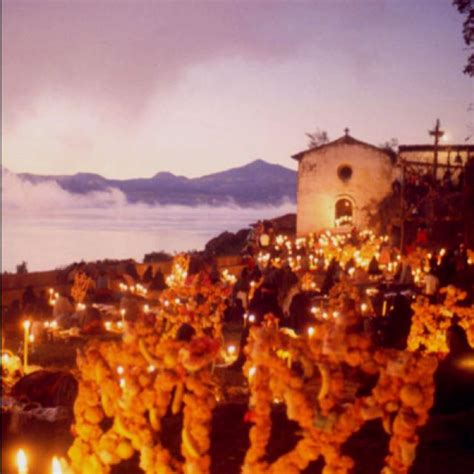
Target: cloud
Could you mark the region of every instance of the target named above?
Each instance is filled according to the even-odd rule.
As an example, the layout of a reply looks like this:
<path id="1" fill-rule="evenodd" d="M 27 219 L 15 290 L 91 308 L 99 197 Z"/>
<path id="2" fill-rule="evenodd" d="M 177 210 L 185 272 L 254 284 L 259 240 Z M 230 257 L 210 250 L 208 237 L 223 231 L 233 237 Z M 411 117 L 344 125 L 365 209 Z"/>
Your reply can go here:
<path id="1" fill-rule="evenodd" d="M 224 231 L 237 231 L 260 219 L 275 217 L 295 211 L 295 205 L 291 203 L 273 207 L 269 206 L 249 209 L 231 205 L 216 207 L 207 206 L 191 207 L 173 205 L 161 206 L 148 206 L 144 204 L 128 204 L 123 193 L 113 188 L 106 192 L 81 195 L 70 194 L 52 182 L 31 184 L 2 168 L 2 271 L 13 271 L 19 262 L 27 261 L 29 271 L 40 271 L 60 267 L 79 260 L 92 261 L 108 258 L 117 259 L 134 258 L 139 262 L 147 252 L 162 250 L 171 252 L 202 249 L 209 240 Z"/>
<path id="2" fill-rule="evenodd" d="M 38 211 L 46 211 L 53 212 L 54 210 L 98 208 L 115 208 L 125 206 L 127 202 L 126 196 L 119 190 L 115 188 L 110 188 L 106 191 L 102 192 L 93 192 L 83 195 L 70 193 L 61 188 L 56 182 L 49 182 L 33 183 L 23 179 L 14 174 L 2 168 L 2 209 L 3 213 L 34 213 Z"/>
<path id="3" fill-rule="evenodd" d="M 209 4 L 196 2 L 110 1 L 26 2 L 15 0 L 3 2 L 3 31 L 2 35 L 4 108 L 5 116 L 11 118 L 26 111 L 34 98 L 46 92 L 93 98 L 114 114 L 139 110 L 146 104 L 147 98 L 157 90 L 165 90 L 176 83 L 184 71 L 193 64 L 221 57 L 243 57 L 268 61 L 284 58 L 293 53 L 304 40 L 299 32 L 287 25 L 288 6 L 275 4 L 270 11 L 264 4 L 214 3 L 210 9 Z M 303 13 L 302 8 L 292 8 L 293 13 Z"/>
<path id="4" fill-rule="evenodd" d="M 118 189 L 111 187 L 102 192 L 91 192 L 84 194 L 77 194 L 66 191 L 53 181 L 45 181 L 34 183 L 22 178 L 2 167 L 2 212 L 7 215 L 29 215 L 38 213 L 47 214 L 61 214 L 65 212 L 86 211 L 92 216 L 94 211 L 99 211 L 99 214 L 124 218 L 126 222 L 135 218 L 143 223 L 145 228 L 153 221 L 163 218 L 163 222 L 160 226 L 166 227 L 166 222 L 173 221 L 173 227 L 180 227 L 199 226 L 199 220 L 220 220 L 226 222 L 232 222 L 229 212 L 233 215 L 240 214 L 251 221 L 262 218 L 275 217 L 282 214 L 295 211 L 295 204 L 289 200 L 277 206 L 256 206 L 252 208 L 241 208 L 230 200 L 218 206 L 202 205 L 197 207 L 178 205 L 151 205 L 143 203 L 129 203 L 124 193 Z M 178 216 L 176 222 L 173 216 Z"/>

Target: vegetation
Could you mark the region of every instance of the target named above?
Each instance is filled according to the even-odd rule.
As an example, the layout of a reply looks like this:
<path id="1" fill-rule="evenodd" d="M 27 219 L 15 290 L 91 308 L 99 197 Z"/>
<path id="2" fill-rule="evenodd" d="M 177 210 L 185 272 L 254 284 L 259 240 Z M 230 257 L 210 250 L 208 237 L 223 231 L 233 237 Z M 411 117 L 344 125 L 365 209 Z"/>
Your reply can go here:
<path id="1" fill-rule="evenodd" d="M 312 148 L 323 145 L 328 143 L 330 139 L 329 138 L 328 133 L 324 130 L 318 128 L 312 133 L 308 133 L 304 134 L 308 137 L 309 141 L 308 142 L 308 148 Z"/>
<path id="2" fill-rule="evenodd" d="M 473 0 L 454 0 L 453 4 L 458 10 L 460 14 L 465 15 L 465 18 L 463 24 L 463 35 L 464 41 L 467 46 L 467 49 L 470 53 L 467 63 L 464 69 L 464 73 L 474 78 L 474 4 Z"/>
<path id="3" fill-rule="evenodd" d="M 16 266 L 16 273 L 19 274 L 27 274 L 28 272 L 27 263 L 28 262 L 24 261 L 22 263 Z"/>
<path id="4" fill-rule="evenodd" d="M 162 251 L 158 251 L 156 252 L 152 252 L 144 255 L 143 262 L 143 263 L 164 262 L 171 261 L 173 257 L 169 253 Z"/>

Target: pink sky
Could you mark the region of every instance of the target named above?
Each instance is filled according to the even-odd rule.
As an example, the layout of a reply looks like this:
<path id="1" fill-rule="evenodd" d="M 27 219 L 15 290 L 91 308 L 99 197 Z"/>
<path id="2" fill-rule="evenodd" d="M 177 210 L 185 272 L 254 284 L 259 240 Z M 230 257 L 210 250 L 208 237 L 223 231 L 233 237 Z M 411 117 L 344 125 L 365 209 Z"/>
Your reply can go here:
<path id="1" fill-rule="evenodd" d="M 164 170 L 191 177 L 241 165 L 257 158 L 294 167 L 290 155 L 306 147 L 305 133 L 319 127 L 336 139 L 347 125 L 355 137 L 376 144 L 397 136 L 401 143 L 429 142 L 427 131 L 439 116 L 451 142 L 461 142 L 472 133 L 473 119 L 468 107 L 474 100 L 473 80 L 461 73 L 467 56 L 462 39 L 462 18 L 448 1 L 377 0 L 294 2 L 244 2 L 74 1 L 3 1 L 2 62 L 2 164 L 11 170 L 53 174 L 87 171 L 120 178 L 151 175 Z"/>

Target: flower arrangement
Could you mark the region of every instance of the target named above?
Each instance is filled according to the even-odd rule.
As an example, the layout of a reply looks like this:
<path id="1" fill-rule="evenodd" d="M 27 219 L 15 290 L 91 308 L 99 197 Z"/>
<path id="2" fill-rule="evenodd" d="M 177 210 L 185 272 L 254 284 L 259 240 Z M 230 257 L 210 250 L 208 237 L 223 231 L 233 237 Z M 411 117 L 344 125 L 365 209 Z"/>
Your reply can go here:
<path id="1" fill-rule="evenodd" d="M 250 386 L 250 409 L 248 418 L 253 424 L 250 433 L 250 447 L 246 455 L 242 472 L 246 474 L 257 473 L 262 474 L 299 473 L 312 461 L 323 455 L 325 462 L 323 473 L 348 473 L 354 466 L 353 460 L 341 452 L 342 444 L 368 420 L 381 418 L 385 429 L 391 436 L 384 469 L 385 474 L 406 473 L 413 462 L 418 441 L 416 429 L 426 423 L 434 392 L 433 375 L 437 365 L 437 358 L 431 355 L 375 348 L 358 326 L 363 316 L 361 311 L 357 292 L 351 290 L 346 281 L 346 292 L 336 288 L 330 295 L 330 317 L 321 321 L 308 335 L 298 337 L 278 328 L 270 317 L 262 327 L 252 327 L 246 349 L 247 361 L 244 367 Z M 298 422 L 301 429 L 301 437 L 294 449 L 270 464 L 265 460 L 266 449 L 271 433 L 271 409 L 276 399 L 285 402 L 288 419 Z M 368 373 L 379 374 L 378 383 L 368 396 L 358 397 L 351 390 L 342 367 L 354 367 Z M 319 391 L 314 389 L 314 380 L 319 380 Z"/>
<path id="2" fill-rule="evenodd" d="M 90 344 L 84 354 L 78 355 L 79 379 L 79 393 L 74 407 L 75 419 L 74 430 L 75 440 L 68 453 L 72 471 L 83 474 L 109 473 L 113 465 L 130 458 L 138 451 L 140 457 L 140 468 L 147 474 L 160 474 L 183 473 L 204 474 L 209 472 L 210 460 L 209 454 L 211 418 L 215 400 L 210 366 L 220 350 L 220 343 L 208 337 L 195 337 L 189 342 L 165 340 L 156 335 L 153 328 L 137 324 L 131 337 L 121 342 L 95 342 Z M 161 421 L 170 407 L 173 414 L 183 411 L 182 450 L 184 462 L 179 462 L 160 441 Z M 109 428 L 103 428 L 105 419 L 109 421 Z"/>
<path id="3" fill-rule="evenodd" d="M 460 305 L 466 297 L 466 293 L 453 286 L 449 286 L 440 290 L 441 294 L 445 295 L 444 301 L 440 304 L 431 304 L 428 298 L 421 296 L 411 305 L 414 312 L 411 328 L 408 340 L 408 346 L 409 350 L 414 351 L 423 348 L 423 351 L 444 354 L 448 352 L 448 347 L 446 337 L 446 333 L 455 316 L 458 318 L 458 324 L 465 329 L 470 344 L 474 349 L 474 308 Z"/>

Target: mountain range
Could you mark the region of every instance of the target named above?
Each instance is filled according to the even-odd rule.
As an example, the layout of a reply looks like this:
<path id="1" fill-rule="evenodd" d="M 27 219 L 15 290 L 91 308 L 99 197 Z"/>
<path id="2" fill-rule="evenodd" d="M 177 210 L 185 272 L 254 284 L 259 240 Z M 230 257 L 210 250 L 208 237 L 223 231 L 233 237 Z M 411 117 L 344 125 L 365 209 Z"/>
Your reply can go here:
<path id="1" fill-rule="evenodd" d="M 175 204 L 193 206 L 205 204 L 214 206 L 232 203 L 245 207 L 264 205 L 275 205 L 285 202 L 295 202 L 297 174 L 293 170 L 261 160 L 257 160 L 243 166 L 196 178 L 181 177 L 168 172 L 160 172 L 152 177 L 120 180 L 114 179 L 108 179 L 98 174 L 86 173 L 79 173 L 72 175 L 39 175 L 28 173 L 17 173 L 18 178 L 34 184 L 49 182 L 54 182 L 69 193 L 80 194 L 105 191 L 111 188 L 115 188 L 123 192 L 130 203 L 144 202 L 150 204 Z"/>

